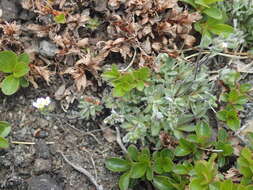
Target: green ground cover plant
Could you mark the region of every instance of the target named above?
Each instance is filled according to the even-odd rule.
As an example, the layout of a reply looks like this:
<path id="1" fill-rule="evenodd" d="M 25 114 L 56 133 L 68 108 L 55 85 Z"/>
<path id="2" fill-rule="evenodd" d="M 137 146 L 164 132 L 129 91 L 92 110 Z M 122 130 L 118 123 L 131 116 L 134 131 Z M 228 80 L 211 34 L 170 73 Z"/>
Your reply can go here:
<path id="1" fill-rule="evenodd" d="M 7 74 L 1 83 L 1 88 L 2 92 L 6 95 L 11 95 L 18 91 L 19 87 L 27 87 L 29 84 L 25 77 L 28 73 L 30 69 L 29 66 L 29 58 L 28 54 L 25 53 L 18 55 L 11 51 L 4 51 L 0 52 L 0 72 Z"/>
<path id="2" fill-rule="evenodd" d="M 247 148 L 243 149 L 239 158 L 237 167 L 240 172 L 244 176 L 239 185 L 229 179 L 225 180 L 224 174 L 220 173 L 219 170 L 230 164 L 230 160 L 234 155 L 234 148 L 230 140 L 230 136 L 227 130 L 231 129 L 236 132 L 241 126 L 241 120 L 238 113 L 243 110 L 245 105 L 250 99 L 249 91 L 252 89 L 251 85 L 240 83 L 241 78 L 240 73 L 232 69 L 222 69 L 219 75 L 220 82 L 225 90 L 223 90 L 218 101 L 213 94 L 213 82 L 208 80 L 207 75 L 208 71 L 206 67 L 202 66 L 200 71 L 194 75 L 195 68 L 187 62 L 170 58 L 167 54 L 160 54 L 157 58 L 156 64 L 160 69 L 159 71 L 150 73 L 145 80 L 143 89 L 131 88 L 125 93 L 120 96 L 115 96 L 112 91 L 104 101 L 105 107 L 111 109 L 111 115 L 104 120 L 106 124 L 115 125 L 119 124 L 126 134 L 123 140 L 127 142 L 135 143 L 140 142 L 147 147 L 139 150 L 133 145 L 128 147 L 128 151 L 124 158 L 110 158 L 106 160 L 106 167 L 113 172 L 124 172 L 119 181 L 119 186 L 121 190 L 126 190 L 133 187 L 141 181 L 147 181 L 153 185 L 157 190 L 183 190 L 187 188 L 191 190 L 218 190 L 222 189 L 227 190 L 232 189 L 249 190 L 253 189 L 253 184 L 250 166 L 252 152 Z M 219 104 L 220 110 L 216 113 L 216 117 L 225 123 L 228 128 L 223 128 L 219 127 L 218 131 L 209 123 L 208 110 L 214 111 L 218 109 L 217 103 Z M 170 140 L 175 142 L 172 147 L 164 149 L 160 136 L 164 132 L 170 136 Z M 121 78 L 121 72 L 114 67 L 112 70 L 104 72 Z M 116 85 L 111 82 L 117 77 L 110 80 L 107 75 L 107 79 L 115 90 Z M 159 150 L 150 151 L 154 145 Z M 129 80 L 130 83 L 135 80 Z"/>
<path id="3" fill-rule="evenodd" d="M 217 6 L 217 2 L 220 2 L 224 0 L 181 0 L 181 1 L 189 4 L 199 12 L 202 14 L 203 18 L 195 24 L 195 30 L 201 33 L 202 34 L 200 46 L 205 47 L 212 43 L 212 35 L 220 35 L 227 36 L 232 33 L 234 31 L 233 27 L 227 24 L 226 25 L 227 19 L 226 12 L 225 12 Z"/>
<path id="4" fill-rule="evenodd" d="M 215 161 L 218 155 L 216 153 L 211 155 L 208 161 L 206 160 L 199 160 L 192 163 L 188 161 L 181 161 L 177 164 L 174 163 L 177 159 L 172 150 L 164 149 L 160 151 L 156 151 L 151 154 L 148 148 L 145 148 L 140 151 L 133 145 L 129 145 L 125 159 L 113 157 L 106 160 L 106 167 L 113 172 L 124 172 L 121 176 L 119 182 L 120 190 L 126 190 L 135 185 L 138 181 L 145 180 L 149 181 L 159 190 L 185 190 L 188 186 L 190 190 L 253 190 L 252 179 L 253 174 L 252 171 L 252 152 L 247 148 L 243 149 L 239 158 L 238 159 L 238 165 L 239 171 L 243 174 L 243 178 L 240 184 L 234 183 L 230 180 L 224 180 L 224 176 L 220 173 L 218 175 L 218 167 Z"/>
<path id="5" fill-rule="evenodd" d="M 157 59 L 157 64 L 160 68 L 159 72 L 155 72 L 149 77 L 147 70 L 145 68 L 137 70 L 138 76 L 144 76 L 142 80 L 129 77 L 128 84 L 122 83 L 121 81 L 126 82 L 125 74 L 122 73 L 123 77 L 111 82 L 114 87 L 112 94 L 107 95 L 104 99 L 105 107 L 112 110 L 112 114 L 105 119 L 105 123 L 113 125 L 117 123 L 128 132 L 124 138 L 124 142 L 135 142 L 140 138 L 144 144 L 146 140 L 155 142 L 161 131 L 172 132 L 178 139 L 182 137 L 184 132 L 190 131 L 194 131 L 194 124 L 198 121 L 207 121 L 208 119 L 205 114 L 208 109 L 216 106 L 215 97 L 211 94 L 212 82 L 208 82 L 207 78 L 206 67 L 202 67 L 201 71 L 194 76 L 194 67 L 188 63 L 179 61 L 179 62 L 165 54 L 160 54 Z M 128 93 L 122 93 L 120 98 L 115 97 L 115 89 L 122 84 L 122 89 L 127 89 Z M 108 77 L 108 73 L 117 73 L 117 77 L 121 75 L 113 67 L 111 71 L 106 71 L 104 76 Z M 141 86 L 141 88 L 134 89 L 138 86 Z M 134 75 L 135 72 L 130 72 Z"/>
<path id="6" fill-rule="evenodd" d="M 241 125 L 239 116 L 239 112 L 244 110 L 242 109 L 244 109 L 243 105 L 247 103 L 249 101 L 249 97 L 250 97 L 248 93 L 251 89 L 253 87 L 249 84 L 240 84 L 239 81 L 241 77 L 239 72 L 237 72 L 234 70 L 226 69 L 221 72 L 221 79 L 228 88 L 228 90 L 222 93 L 221 96 L 220 100 L 226 103 L 226 104 L 224 108 L 218 112 L 217 111 L 217 116 L 220 120 L 224 121 L 229 128 L 233 130 L 237 130 L 239 129 Z"/>

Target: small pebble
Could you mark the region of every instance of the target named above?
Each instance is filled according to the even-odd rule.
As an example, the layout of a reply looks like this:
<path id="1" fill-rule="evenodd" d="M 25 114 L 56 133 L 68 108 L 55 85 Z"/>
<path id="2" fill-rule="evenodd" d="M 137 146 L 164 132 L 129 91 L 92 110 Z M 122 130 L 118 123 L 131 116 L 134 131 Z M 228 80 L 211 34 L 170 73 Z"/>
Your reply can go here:
<path id="1" fill-rule="evenodd" d="M 40 159 L 36 159 L 34 165 L 34 170 L 36 174 L 42 173 L 43 172 L 47 172 L 51 170 L 51 165 L 52 167 L 51 161 L 47 159 L 43 159 L 39 158 Z"/>
<path id="2" fill-rule="evenodd" d="M 56 181 L 49 176 L 50 175 L 42 174 L 44 175 L 36 176 L 32 177 L 32 178 L 29 183 L 29 187 L 28 190 L 62 190 L 62 188 L 58 185 Z"/>
<path id="3" fill-rule="evenodd" d="M 54 57 L 56 54 L 58 50 L 58 49 L 54 43 L 44 40 L 40 42 L 39 45 L 39 53 L 44 56 L 47 57 Z"/>

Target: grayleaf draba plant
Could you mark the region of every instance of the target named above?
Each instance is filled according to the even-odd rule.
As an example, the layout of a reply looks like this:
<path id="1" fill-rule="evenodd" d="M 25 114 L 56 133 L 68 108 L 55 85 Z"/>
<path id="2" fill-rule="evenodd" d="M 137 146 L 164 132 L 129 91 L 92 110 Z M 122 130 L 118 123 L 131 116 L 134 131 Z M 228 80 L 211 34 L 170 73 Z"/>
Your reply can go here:
<path id="1" fill-rule="evenodd" d="M 128 132 L 127 133 L 123 140 L 126 142 L 136 142 L 138 139 L 145 140 L 145 137 L 157 137 L 162 130 L 173 133 L 177 138 L 181 138 L 183 136 L 183 132 L 186 126 L 193 125 L 195 121 L 204 120 L 208 120 L 206 113 L 212 106 L 216 106 L 215 102 L 215 98 L 211 93 L 213 83 L 208 82 L 207 68 L 203 65 L 195 78 L 195 69 L 192 64 L 172 59 L 166 54 L 160 54 L 157 58 L 156 63 L 160 70 L 156 73 L 152 73 L 145 85 L 146 87 L 141 91 L 134 89 L 122 97 L 118 98 L 113 97 L 112 94 L 107 94 L 104 100 L 106 107 L 113 110 L 111 115 L 105 119 L 106 123 L 113 125 L 117 123 Z"/>

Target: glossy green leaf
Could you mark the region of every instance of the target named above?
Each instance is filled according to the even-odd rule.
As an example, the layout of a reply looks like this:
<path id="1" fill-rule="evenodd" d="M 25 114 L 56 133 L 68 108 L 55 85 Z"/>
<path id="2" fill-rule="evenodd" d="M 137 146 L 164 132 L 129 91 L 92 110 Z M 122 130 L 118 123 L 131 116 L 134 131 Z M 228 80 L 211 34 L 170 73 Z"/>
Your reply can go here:
<path id="1" fill-rule="evenodd" d="M 207 138 L 207 141 L 209 137 L 210 138 L 212 134 L 212 130 L 210 126 L 205 122 L 199 122 L 196 126 L 196 135 L 199 137 Z"/>
<path id="2" fill-rule="evenodd" d="M 1 86 L 2 92 L 6 95 L 11 95 L 15 93 L 19 88 L 20 83 L 19 79 L 14 77 L 13 75 L 10 75 L 8 76 L 2 81 Z"/>
<path id="3" fill-rule="evenodd" d="M 147 167 L 146 163 L 143 163 L 139 162 L 141 163 L 136 163 L 132 164 L 131 173 L 131 178 L 138 179 L 136 178 L 141 178 L 143 175 L 144 177 L 144 175 L 146 171 L 148 166 Z"/>
<path id="4" fill-rule="evenodd" d="M 130 169 L 130 163 L 128 161 L 118 158 L 110 158 L 105 161 L 106 167 L 110 170 L 114 172 L 122 172 L 126 171 Z"/>
<path id="5" fill-rule="evenodd" d="M 4 137 L 0 136 L 0 148 L 8 148 L 9 147 L 9 143 L 8 142 Z"/>
<path id="6" fill-rule="evenodd" d="M 159 157 L 156 158 L 153 166 L 153 169 L 156 173 L 161 174 L 164 172 L 163 167 L 163 158 L 159 156 Z"/>
<path id="7" fill-rule="evenodd" d="M 24 62 L 18 62 L 14 67 L 13 71 L 13 75 L 16 79 L 17 78 L 21 77 L 25 75 L 29 72 L 30 69 L 28 65 L 23 63 Z"/>
<path id="8" fill-rule="evenodd" d="M 163 160 L 163 169 L 165 172 L 169 172 L 173 169 L 173 165 L 174 165 L 172 161 L 169 157 L 164 157 Z"/>
<path id="9" fill-rule="evenodd" d="M 130 179 L 130 175 L 127 171 L 127 173 L 124 173 L 124 174 L 120 176 L 119 183 L 120 190 L 128 190 Z"/>
<path id="10" fill-rule="evenodd" d="M 203 0 L 206 4 L 210 5 L 216 3 L 217 2 L 221 2 L 225 0 Z"/>
<path id="11" fill-rule="evenodd" d="M 171 183 L 170 182 L 170 178 L 163 176 L 154 176 L 153 181 L 153 185 L 159 190 L 175 190 L 175 189 Z"/>
<path id="12" fill-rule="evenodd" d="M 222 121 L 226 121 L 227 119 L 227 111 L 223 110 L 219 111 L 216 113 L 217 118 Z"/>
<path id="13" fill-rule="evenodd" d="M 234 30 L 232 26 L 225 24 L 216 24 L 208 27 L 209 31 L 210 31 L 215 34 L 219 35 L 223 34 L 222 35 L 226 36 L 234 32 Z"/>
<path id="14" fill-rule="evenodd" d="M 137 149 L 135 145 L 130 145 L 127 150 L 128 152 L 128 154 L 133 161 L 137 161 L 138 157 L 138 153 L 139 154 Z"/>
<path id="15" fill-rule="evenodd" d="M 103 78 L 108 79 L 115 79 L 120 77 L 120 71 L 119 73 L 118 69 L 116 65 L 112 65 L 112 66 L 111 70 L 107 71 L 102 74 Z"/>
<path id="16" fill-rule="evenodd" d="M 195 3 L 204 7 L 209 7 L 208 3 L 204 0 L 195 0 Z"/>
<path id="17" fill-rule="evenodd" d="M 11 127 L 9 123 L 4 121 L 0 121 L 0 135 L 1 137 L 5 137 L 10 133 L 11 129 Z"/>
<path id="18" fill-rule="evenodd" d="M 185 175 L 189 173 L 187 172 L 189 172 L 183 164 L 178 164 L 180 165 L 176 165 L 173 169 L 173 172 L 180 175 Z"/>
<path id="19" fill-rule="evenodd" d="M 5 73 L 11 73 L 13 71 L 14 67 L 17 63 L 18 59 L 16 54 L 14 52 L 10 51 L 3 51 L 1 52 L 0 53 L 0 71 L 4 72 Z"/>
<path id="20" fill-rule="evenodd" d="M 23 53 L 19 55 L 18 58 L 18 62 L 21 62 L 27 65 L 29 64 L 30 60 L 29 55 L 27 53 Z"/>
<path id="21" fill-rule="evenodd" d="M 148 167 L 146 173 L 146 177 L 149 181 L 153 180 L 154 174 L 152 168 Z"/>
<path id="22" fill-rule="evenodd" d="M 222 19 L 222 13 L 219 9 L 214 7 L 211 7 L 206 9 L 202 12 L 209 16 L 213 18 L 218 20 Z"/>
<path id="23" fill-rule="evenodd" d="M 207 187 L 203 185 L 201 185 L 202 180 L 201 182 L 201 180 L 197 178 L 193 178 L 190 183 L 189 188 L 190 186 L 190 190 L 207 190 Z"/>
<path id="24" fill-rule="evenodd" d="M 239 129 L 241 125 L 241 123 L 237 115 L 237 113 L 235 114 L 236 113 L 231 113 L 232 111 L 227 114 L 229 114 L 226 122 L 227 126 L 231 129 L 234 130 L 234 131 Z"/>
<path id="25" fill-rule="evenodd" d="M 141 151 L 141 152 L 138 157 L 138 160 L 142 162 L 149 162 L 150 160 L 151 155 L 150 154 L 149 148 L 143 148 Z"/>
<path id="26" fill-rule="evenodd" d="M 176 147 L 175 151 L 175 155 L 181 157 L 181 156 L 185 156 L 192 153 L 192 151 L 186 147 L 183 147 L 179 146 L 177 147 Z"/>

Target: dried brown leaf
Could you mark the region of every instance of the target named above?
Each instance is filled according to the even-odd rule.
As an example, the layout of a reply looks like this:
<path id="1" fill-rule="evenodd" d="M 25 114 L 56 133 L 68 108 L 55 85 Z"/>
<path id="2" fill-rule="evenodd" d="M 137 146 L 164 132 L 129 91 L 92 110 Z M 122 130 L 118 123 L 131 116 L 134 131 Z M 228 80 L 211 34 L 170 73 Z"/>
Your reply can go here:
<path id="1" fill-rule="evenodd" d="M 89 43 L 89 38 L 84 38 L 82 39 L 77 42 L 77 46 L 80 47 L 84 47 L 88 45 Z"/>
<path id="2" fill-rule="evenodd" d="M 50 78 L 54 73 L 49 70 L 48 70 L 47 66 L 39 66 L 33 65 L 31 66 L 35 71 L 35 72 L 41 76 L 47 83 L 49 86 Z"/>
<path id="3" fill-rule="evenodd" d="M 184 39 L 184 42 L 187 46 L 192 47 L 193 45 L 196 41 L 195 37 L 191 35 L 187 34 L 183 34 L 182 33 L 181 38 Z"/>
<path id="4" fill-rule="evenodd" d="M 87 81 L 85 73 L 81 73 L 81 74 L 74 76 L 72 77 L 74 77 L 76 86 L 78 91 L 82 91 L 81 90 L 86 88 L 87 84 Z"/>
<path id="5" fill-rule="evenodd" d="M 178 0 L 156 0 L 157 2 L 156 1 L 157 5 L 158 11 L 164 11 L 165 9 L 172 8 L 176 6 L 177 6 L 177 4 Z"/>

